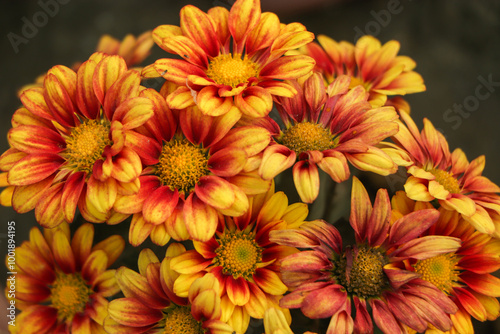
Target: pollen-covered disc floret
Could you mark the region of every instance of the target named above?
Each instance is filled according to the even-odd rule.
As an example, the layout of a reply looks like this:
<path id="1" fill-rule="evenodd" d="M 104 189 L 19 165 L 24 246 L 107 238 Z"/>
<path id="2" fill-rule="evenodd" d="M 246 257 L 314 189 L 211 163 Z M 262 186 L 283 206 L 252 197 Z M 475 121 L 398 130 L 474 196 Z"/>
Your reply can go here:
<path id="1" fill-rule="evenodd" d="M 333 273 L 339 284 L 343 285 L 348 292 L 362 298 L 366 298 L 380 296 L 383 290 L 388 287 L 389 282 L 383 271 L 383 267 L 389 262 L 385 255 L 379 249 L 371 248 L 367 246 L 355 247 L 347 248 L 345 253 L 339 259 L 333 271 Z"/>
<path id="2" fill-rule="evenodd" d="M 448 191 L 453 194 L 459 194 L 461 189 L 457 179 L 449 172 L 444 170 L 434 168 L 428 171 L 435 176 L 435 180 L 440 184 Z"/>
<path id="3" fill-rule="evenodd" d="M 251 278 L 254 273 L 258 263 L 260 263 L 262 259 L 262 249 L 255 241 L 255 233 L 246 233 L 242 231 L 237 232 L 230 232 L 225 234 L 218 241 L 220 245 L 215 251 L 217 255 L 214 259 L 215 265 L 222 267 L 223 274 L 228 275 L 232 275 L 235 279 L 242 277 L 247 280 Z"/>
<path id="4" fill-rule="evenodd" d="M 322 151 L 333 148 L 336 146 L 333 135 L 331 134 L 329 130 L 316 123 L 308 122 L 302 122 L 296 124 L 284 131 L 284 132 L 278 141 L 290 149 L 294 151 L 298 154 L 308 151 Z"/>
<path id="5" fill-rule="evenodd" d="M 159 327 L 164 326 L 162 334 L 202 334 L 207 332 L 203 327 L 202 322 L 195 320 L 192 314 L 190 306 L 181 306 L 173 304 L 172 306 L 164 310 L 163 311 L 164 315 L 164 319 L 160 322 Z"/>
<path id="6" fill-rule="evenodd" d="M 191 191 L 202 176 L 208 175 L 209 172 L 207 166 L 208 162 L 208 158 L 203 150 L 184 139 L 181 140 L 175 139 L 169 142 L 164 144 L 161 154 L 159 158 L 159 162 L 156 166 L 156 172 L 163 184 L 169 186 L 172 190 L 176 189 L 183 192 L 187 192 Z"/>
<path id="7" fill-rule="evenodd" d="M 86 305 L 89 300 L 89 296 L 93 293 L 92 289 L 85 283 L 80 273 L 66 274 L 60 272 L 51 288 L 51 306 L 57 309 L 57 313 L 59 321 L 71 321 L 76 314 L 84 311 Z"/>
<path id="8" fill-rule="evenodd" d="M 93 119 L 84 122 L 72 129 L 69 138 L 66 139 L 66 150 L 61 154 L 66 158 L 68 166 L 77 171 L 91 173 L 94 165 L 96 161 L 103 158 L 102 155 L 106 146 L 111 145 L 112 141 L 109 139 L 110 127 L 110 121 Z"/>
<path id="9" fill-rule="evenodd" d="M 241 59 L 241 55 L 235 54 L 234 56 L 230 54 L 223 54 L 216 57 L 211 60 L 207 70 L 206 75 L 217 83 L 217 84 L 230 86 L 234 88 L 240 84 L 245 83 L 251 78 L 258 76 L 258 65 L 249 59 L 246 55 Z"/>
<path id="10" fill-rule="evenodd" d="M 457 257 L 452 254 L 443 254 L 431 258 L 418 261 L 414 266 L 416 272 L 422 275 L 422 279 L 423 279 L 431 283 L 437 287 L 442 291 L 448 294 L 453 290 L 453 286 L 458 280 L 459 271 L 456 268 L 458 261 Z"/>

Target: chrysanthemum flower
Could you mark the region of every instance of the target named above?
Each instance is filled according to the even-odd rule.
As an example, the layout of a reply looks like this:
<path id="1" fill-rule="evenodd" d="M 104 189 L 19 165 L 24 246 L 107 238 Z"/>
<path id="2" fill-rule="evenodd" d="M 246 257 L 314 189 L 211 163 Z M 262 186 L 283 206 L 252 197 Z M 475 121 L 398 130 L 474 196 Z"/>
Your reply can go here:
<path id="1" fill-rule="evenodd" d="M 281 261 L 281 270 L 284 283 L 293 291 L 281 299 L 280 306 L 290 308 L 300 308 L 308 318 L 331 318 L 327 333 L 373 333 L 372 317 L 377 326 L 385 333 L 404 333 L 404 325 L 418 331 L 426 330 L 428 323 L 444 331 L 452 327 L 449 315 L 457 311 L 456 305 L 444 294 L 430 283 L 420 279 L 418 274 L 404 269 L 401 263 L 410 260 L 424 260 L 459 249 L 460 239 L 444 236 L 418 236 L 438 220 L 439 212 L 434 209 L 422 210 L 405 215 L 391 224 L 391 205 L 385 188 L 378 191 L 373 208 L 366 190 L 358 179 L 353 177 L 350 223 L 355 232 L 356 244 L 343 248 L 341 236 L 337 229 L 321 220 L 305 223 L 297 230 L 278 230 L 270 233 L 270 240 L 279 244 L 308 249 L 289 256 Z M 351 306 L 356 309 L 354 318 Z"/>
<path id="2" fill-rule="evenodd" d="M 450 316 L 453 323 L 452 333 L 474 333 L 471 316 L 480 321 L 495 320 L 500 316 L 500 303 L 496 297 L 500 297 L 500 279 L 491 274 L 500 268 L 500 259 L 498 251 L 498 240 L 493 239 L 489 236 L 478 232 L 455 211 L 450 211 L 439 208 L 440 216 L 437 222 L 423 233 L 430 236 L 451 236 L 461 239 L 461 247 L 454 252 L 445 253 L 426 259 L 406 262 L 406 268 L 420 274 L 422 279 L 430 282 L 446 294 L 455 302 L 459 309 L 457 313 Z M 392 198 L 393 216 L 398 217 L 427 207 L 433 207 L 430 203 L 413 201 L 408 198 L 402 190 Z M 435 329 L 430 329 L 429 333 L 436 333 Z"/>
<path id="3" fill-rule="evenodd" d="M 107 56 L 101 53 L 95 53 L 76 72 L 64 66 L 56 66 L 49 70 L 42 87 L 27 90 L 20 96 L 24 106 L 14 113 L 8 138 L 11 148 L 0 157 L 0 169 L 8 172 L 7 183 L 15 188 L 12 195 L 12 206 L 20 214 L 34 209 L 37 220 L 43 227 L 53 227 L 64 221 L 72 222 L 77 206 L 85 219 L 92 222 L 117 222 L 127 217 L 122 214 L 116 214 L 111 210 L 118 193 L 130 193 L 137 192 L 139 185 L 138 177 L 142 170 L 141 160 L 137 153 L 125 145 L 127 133 L 146 122 L 153 114 L 153 106 L 151 100 L 140 96 L 140 74 L 134 70 L 128 70 L 123 59 L 118 56 Z"/>
<path id="4" fill-rule="evenodd" d="M 61 333 L 104 333 L 103 322 L 107 314 L 108 298 L 120 291 L 115 279 L 115 270 L 106 270 L 120 255 L 125 245 L 123 238 L 117 235 L 109 237 L 93 246 L 94 228 L 92 224 L 86 223 L 79 227 L 71 240 L 68 224 L 64 223 L 53 229 L 44 229 L 44 236 L 37 227 L 31 229 L 29 241 L 25 241 L 21 246 L 16 248 L 16 270 L 8 270 L 18 272 L 15 276 L 15 306 L 22 312 L 16 316 L 16 326 L 9 326 L 11 333 L 28 334 Z"/>
<path id="5" fill-rule="evenodd" d="M 116 279 L 125 297 L 111 301 L 108 308 L 109 314 L 105 321 L 104 327 L 107 333 L 113 334 L 130 333 L 199 334 L 234 334 L 232 327 L 220 320 L 221 314 L 221 303 L 219 281 L 212 275 L 207 275 L 191 282 L 185 298 L 178 297 L 173 292 L 173 284 L 178 274 L 171 270 L 170 265 L 172 258 L 187 251 L 182 244 L 173 243 L 166 250 L 165 258 L 160 262 L 156 255 L 149 249 L 142 250 L 139 256 L 139 273 L 125 267 L 121 267 L 117 270 Z"/>
<path id="6" fill-rule="evenodd" d="M 260 0 L 237 0 L 229 11 L 222 7 L 214 7 L 206 13 L 191 5 L 184 6 L 180 13 L 180 26 L 164 25 L 158 27 L 152 32 L 156 43 L 167 52 L 178 55 L 183 59 L 159 59 L 152 65 L 144 69 L 143 75 L 147 77 L 161 76 L 181 86 L 167 99 L 170 108 L 183 109 L 195 103 L 204 114 L 215 116 L 229 112 L 234 104 L 243 114 L 253 117 L 263 117 L 271 111 L 273 104 L 273 96 L 294 96 L 295 89 L 282 81 L 300 77 L 309 73 L 314 68 L 314 59 L 305 55 L 283 55 L 288 51 L 302 46 L 314 39 L 314 35 L 300 23 L 281 24 L 278 17 L 272 12 L 261 13 Z"/>
<path id="7" fill-rule="evenodd" d="M 315 58 L 316 64 L 315 70 L 321 72 L 328 83 L 332 82 L 335 78 L 341 75 L 348 75 L 352 77 L 351 88 L 362 84 L 370 94 L 370 102 L 374 108 L 385 104 L 388 96 L 422 92 L 426 89 L 421 76 L 412 70 L 417 66 L 412 59 L 406 56 L 397 56 L 400 46 L 399 42 L 393 40 L 381 45 L 380 41 L 372 36 L 363 36 L 354 45 L 345 41 L 337 42 L 325 35 L 319 35 L 317 39 L 319 43 L 310 43 L 302 48 L 303 53 Z"/>
<path id="8" fill-rule="evenodd" d="M 250 210 L 244 215 L 240 217 L 220 217 L 220 224 L 215 236 L 206 242 L 194 242 L 194 249 L 172 259 L 171 268 L 181 274 L 174 283 L 174 291 L 177 295 L 186 296 L 189 286 L 194 279 L 210 273 L 216 276 L 221 284 L 222 306 L 222 319 L 228 323 L 239 332 L 245 333 L 251 317 L 262 319 L 267 307 L 278 307 L 278 300 L 287 290 L 279 275 L 279 260 L 298 250 L 291 247 L 281 246 L 269 241 L 269 235 L 270 231 L 288 228 L 295 228 L 303 224 L 308 212 L 306 204 L 298 203 L 289 206 L 286 195 L 282 192 L 274 193 L 273 187 L 266 194 L 256 195 L 250 201 Z M 288 322 L 291 321 L 289 311 L 285 310 Z"/>
<path id="9" fill-rule="evenodd" d="M 485 165 L 485 157 L 481 156 L 469 163 L 462 149 L 456 149 L 450 153 L 447 141 L 443 135 L 437 131 L 428 119 L 424 119 L 424 127 L 420 134 L 414 122 L 408 114 L 401 114 L 401 119 L 405 122 L 406 126 L 400 121 L 400 130 L 393 138 L 397 145 L 401 149 L 411 157 L 413 163 L 406 168 L 409 175 L 404 187 L 409 198 L 419 201 L 436 201 L 442 207 L 448 210 L 453 210 L 458 212 L 479 231 L 499 237 L 500 233 L 500 196 L 496 193 L 500 192 L 500 188 L 487 178 L 481 175 Z"/>
<path id="10" fill-rule="evenodd" d="M 346 181 L 350 175 L 348 161 L 358 169 L 384 175 L 395 173 L 398 167 L 387 154 L 375 147 L 380 141 L 398 132 L 397 114 L 392 107 L 371 108 L 367 100 L 368 95 L 362 86 L 349 90 L 350 76 L 340 76 L 325 89 L 321 75 L 316 72 L 301 85 L 296 82 L 289 82 L 299 93 L 293 98 L 278 97 L 276 106 L 284 126 L 283 130 L 271 117 L 256 120 L 258 124 L 267 128 L 273 135 L 274 140 L 264 153 L 259 172 L 264 179 L 272 179 L 281 172 L 293 166 L 293 177 L 296 188 L 303 202 L 311 203 L 317 198 L 320 184 L 317 166 L 328 174 L 336 182 Z"/>
<path id="11" fill-rule="evenodd" d="M 147 31 L 136 37 L 131 34 L 126 35 L 124 39 L 120 41 L 109 35 L 103 35 L 99 40 L 95 52 L 101 52 L 110 55 L 118 55 L 124 59 L 126 64 L 129 68 L 139 64 L 150 54 L 151 49 L 154 44 L 151 31 Z M 42 87 L 47 73 L 45 73 L 36 77 L 35 82 L 24 86 L 17 91 L 18 97 L 27 89 L 38 87 Z M 71 67 L 76 73 L 82 62 L 76 62 Z M 143 69 L 135 67 L 134 69 L 141 71 Z"/>
<path id="12" fill-rule="evenodd" d="M 155 116 L 128 138 L 127 145 L 133 148 L 141 155 L 145 168 L 140 178 L 141 188 L 137 194 L 118 198 L 114 207 L 116 211 L 133 215 L 130 231 L 130 242 L 134 245 L 140 245 L 149 235 L 156 244 L 165 245 L 171 237 L 177 240 L 191 239 L 205 241 L 214 235 L 218 222 L 218 214 L 242 215 L 248 208 L 247 194 L 263 193 L 268 190 L 271 182 L 263 180 L 256 174 L 255 158 L 270 142 L 270 135 L 268 131 L 256 126 L 233 127 L 242 114 L 235 108 L 222 116 L 215 117 L 203 115 L 196 106 L 189 107 L 176 115 L 166 105 L 165 98 L 154 91 L 147 95 L 154 101 Z M 164 87 L 173 87 L 168 82 Z"/>

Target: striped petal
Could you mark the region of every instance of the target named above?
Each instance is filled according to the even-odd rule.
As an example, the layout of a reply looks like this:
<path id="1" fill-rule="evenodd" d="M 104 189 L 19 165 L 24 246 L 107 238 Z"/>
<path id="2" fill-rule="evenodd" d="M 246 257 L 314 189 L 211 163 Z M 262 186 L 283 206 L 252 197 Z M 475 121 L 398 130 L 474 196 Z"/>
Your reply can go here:
<path id="1" fill-rule="evenodd" d="M 213 236 L 216 230 L 218 222 L 217 211 L 212 207 L 204 202 L 192 193 L 186 200 L 184 204 L 184 218 L 187 230 L 188 230 L 189 234 L 193 240 L 202 241 L 207 241 Z"/>

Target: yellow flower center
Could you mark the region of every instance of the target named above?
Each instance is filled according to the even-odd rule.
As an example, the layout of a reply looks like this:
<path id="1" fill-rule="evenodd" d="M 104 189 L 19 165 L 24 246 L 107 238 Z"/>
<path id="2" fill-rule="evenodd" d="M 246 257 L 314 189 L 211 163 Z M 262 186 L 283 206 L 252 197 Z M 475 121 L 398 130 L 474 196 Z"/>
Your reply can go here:
<path id="1" fill-rule="evenodd" d="M 180 306 L 174 305 L 168 308 L 163 311 L 165 314 L 163 319 L 164 323 L 164 327 L 163 334 L 202 334 L 207 332 L 202 326 L 202 322 L 197 321 L 191 314 L 191 308 L 188 306 Z"/>
<path id="2" fill-rule="evenodd" d="M 299 155 L 304 152 L 313 150 L 322 151 L 329 149 L 335 148 L 337 144 L 337 140 L 334 140 L 334 137 L 329 130 L 316 123 L 306 122 L 298 123 L 285 131 L 278 140 L 282 144 L 294 151 Z"/>
<path id="3" fill-rule="evenodd" d="M 251 78 L 258 76 L 258 68 L 257 64 L 248 59 L 246 56 L 241 60 L 241 55 L 235 54 L 234 57 L 230 54 L 224 54 L 216 57 L 211 60 L 207 70 L 206 75 L 217 83 L 217 84 L 230 86 L 234 88 L 240 84 L 245 83 Z"/>
<path id="4" fill-rule="evenodd" d="M 456 268 L 458 261 L 457 257 L 453 254 L 443 254 L 427 259 L 418 261 L 414 266 L 416 272 L 422 275 L 422 279 L 423 279 L 431 283 L 445 293 L 450 294 L 453 288 L 454 283 L 458 281 L 459 272 Z"/>
<path id="5" fill-rule="evenodd" d="M 62 155 L 66 158 L 69 167 L 73 168 L 75 170 L 90 173 L 96 161 L 103 158 L 102 155 L 106 146 L 111 145 L 112 141 L 109 139 L 110 123 L 104 120 L 89 120 L 72 129 L 70 136 L 66 140 L 66 149 Z"/>
<path id="6" fill-rule="evenodd" d="M 384 254 L 378 250 L 367 246 L 361 246 L 360 248 L 354 247 L 352 249 L 348 248 L 344 254 L 337 262 L 333 272 L 334 276 L 339 284 L 345 287 L 348 292 L 356 295 L 361 298 L 367 298 L 375 296 L 380 296 L 383 290 L 389 286 L 389 282 L 383 270 L 388 261 Z"/>
<path id="7" fill-rule="evenodd" d="M 172 190 L 176 189 L 183 193 L 192 191 L 194 187 L 201 177 L 209 174 L 208 165 L 208 159 L 204 150 L 192 144 L 185 139 L 180 140 L 174 139 L 169 142 L 164 144 L 161 154 L 159 158 L 159 162 L 156 166 L 156 172 L 163 184 L 169 186 Z"/>
<path id="8" fill-rule="evenodd" d="M 455 194 L 460 193 L 460 186 L 457 179 L 450 173 L 446 171 L 434 168 L 428 171 L 433 174 L 435 176 L 435 180 L 440 184 L 448 191 L 451 193 Z"/>
<path id="9" fill-rule="evenodd" d="M 89 300 L 89 296 L 93 293 L 92 289 L 87 285 L 79 273 L 69 274 L 59 273 L 54 283 L 51 288 L 51 294 L 50 298 L 51 302 L 51 306 L 57 309 L 58 319 L 62 320 L 71 321 L 76 314 L 84 311 L 86 305 Z"/>
<path id="10" fill-rule="evenodd" d="M 222 267 L 223 274 L 228 275 L 232 275 L 234 279 L 241 277 L 247 280 L 251 278 L 257 267 L 257 264 L 261 262 L 262 258 L 262 249 L 255 241 L 255 234 L 251 233 L 247 234 L 241 231 L 226 233 L 219 241 L 220 246 L 215 251 L 217 255 L 214 259 L 214 265 Z"/>

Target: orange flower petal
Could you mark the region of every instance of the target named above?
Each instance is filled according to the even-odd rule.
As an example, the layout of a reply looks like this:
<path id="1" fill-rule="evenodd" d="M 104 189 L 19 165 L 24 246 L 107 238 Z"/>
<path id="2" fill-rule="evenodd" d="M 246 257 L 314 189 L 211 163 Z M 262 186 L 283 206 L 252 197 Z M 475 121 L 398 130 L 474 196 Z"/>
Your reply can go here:
<path id="1" fill-rule="evenodd" d="M 195 44 L 202 47 L 209 57 L 216 57 L 219 53 L 219 43 L 217 39 L 216 31 L 212 21 L 208 15 L 196 7 L 191 5 L 187 5 L 182 8 L 180 12 L 180 26 L 183 33 L 195 42 Z"/>
<path id="2" fill-rule="evenodd" d="M 283 295 L 288 289 L 284 283 L 282 282 L 277 273 L 268 269 L 262 268 L 258 268 L 253 276 L 255 283 L 265 292 L 272 295 Z"/>
<path id="3" fill-rule="evenodd" d="M 243 277 L 239 277 L 235 279 L 229 276 L 226 281 L 226 291 L 229 298 L 232 303 L 236 305 L 243 306 L 249 301 L 250 297 L 250 290 L 247 283 Z"/>
<path id="4" fill-rule="evenodd" d="M 76 268 L 76 263 L 70 243 L 66 235 L 60 231 L 56 231 L 53 237 L 52 247 L 54 258 L 57 263 L 62 270 L 66 273 L 71 273 L 75 272 Z"/>
<path id="5" fill-rule="evenodd" d="M 145 221 L 152 224 L 157 225 L 164 223 L 166 220 L 172 213 L 177 204 L 179 198 L 177 190 L 173 192 L 168 186 L 160 186 L 160 187 L 151 192 L 145 201 L 143 206 L 142 211 Z"/>
<path id="6" fill-rule="evenodd" d="M 23 158 L 10 169 L 8 176 L 8 180 L 9 184 L 19 186 L 32 184 L 43 180 L 48 177 L 58 169 L 62 162 L 62 158 L 57 155 L 53 154 L 31 154 Z"/>
<path id="7" fill-rule="evenodd" d="M 150 234 L 154 226 L 155 225 L 146 222 L 141 214 L 134 214 L 131 223 L 129 231 L 129 242 L 134 246 L 139 246 Z"/>
<path id="8" fill-rule="evenodd" d="M 229 30 L 236 44 L 237 45 L 245 39 L 247 35 L 259 22 L 261 15 L 260 0 L 239 0 L 234 3 L 229 13 L 228 20 L 228 24 Z M 242 50 L 235 50 L 238 53 L 242 53 Z M 239 46 L 242 49 L 243 45 Z"/>
<path id="9" fill-rule="evenodd" d="M 107 92 L 110 88 L 123 74 L 127 70 L 127 66 L 124 60 L 120 56 L 116 55 L 111 55 L 103 58 L 97 65 L 94 72 L 93 81 L 93 86 L 95 94 L 102 106 L 105 101 L 105 96 Z"/>
<path id="10" fill-rule="evenodd" d="M 170 264 L 170 269 L 174 270 L 180 274 L 194 274 L 198 272 L 203 271 L 207 266 L 211 264 L 212 259 L 208 259 L 203 258 L 200 254 L 195 251 L 191 250 L 184 253 L 171 259 Z"/>

